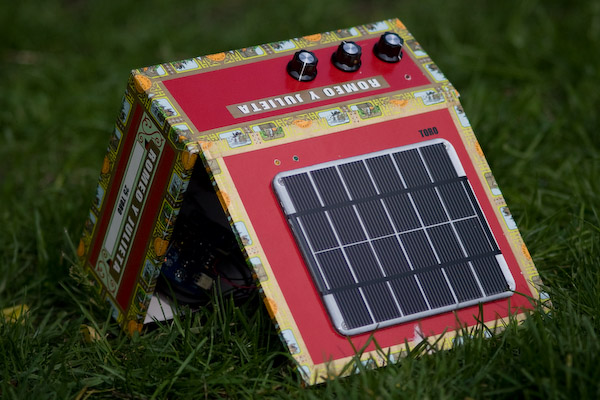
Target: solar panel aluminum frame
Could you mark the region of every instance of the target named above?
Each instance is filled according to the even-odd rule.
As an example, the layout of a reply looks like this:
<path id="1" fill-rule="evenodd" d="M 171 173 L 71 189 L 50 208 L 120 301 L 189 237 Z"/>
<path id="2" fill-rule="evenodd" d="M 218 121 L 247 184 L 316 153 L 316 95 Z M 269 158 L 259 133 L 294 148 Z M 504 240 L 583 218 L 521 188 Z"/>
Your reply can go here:
<path id="1" fill-rule="evenodd" d="M 427 141 L 393 148 L 342 159 L 334 160 L 305 167 L 281 172 L 274 177 L 272 185 L 308 269 L 330 317 L 333 326 L 340 334 L 348 336 L 360 334 L 393 325 L 424 318 L 443 313 L 449 312 L 477 304 L 505 298 L 511 296 L 516 288 L 516 284 L 503 255 L 499 250 L 495 257 L 504 279 L 507 285 L 505 290 L 490 295 L 486 295 L 472 265 L 472 260 L 466 256 L 471 272 L 477 281 L 482 296 L 476 298 L 463 301 L 458 300 L 447 275 L 443 272 L 446 282 L 452 291 L 455 303 L 438 307 L 431 307 L 423 289 L 419 283 L 421 294 L 430 308 L 424 311 L 404 314 L 388 281 L 386 283 L 394 298 L 395 306 L 400 310 L 401 316 L 382 321 L 377 321 L 367 302 L 363 290 L 359 290 L 373 322 L 358 326 L 349 326 L 342 312 L 340 302 L 328 291 L 329 287 L 315 253 L 310 244 L 306 233 L 301 225 L 294 221 L 297 210 L 285 182 L 286 178 L 355 162 L 432 146 L 438 144 L 442 144 L 458 177 L 463 178 L 472 194 L 472 189 L 455 149 L 450 142 L 444 139 L 434 139 Z M 487 239 L 493 241 L 497 250 L 498 245 L 491 231 L 487 220 L 475 195 L 473 195 L 468 198 L 478 218 L 488 231 Z M 321 207 L 325 207 L 314 181 L 312 181 L 313 189 L 319 198 Z M 385 276 L 381 261 L 377 261 L 378 267 Z M 416 277 L 418 270 L 411 265 L 412 274 Z M 427 228 L 419 216 L 422 231 Z M 351 271 L 356 284 L 360 286 L 361 282 L 357 281 L 355 274 Z M 337 238 L 340 248 L 347 247 Z M 378 238 L 370 238 L 363 226 L 369 242 Z M 403 233 L 395 230 L 394 235 L 398 237 Z M 450 219 L 450 223 L 455 222 L 449 215 L 446 209 L 446 214 Z M 351 270 L 349 260 L 346 256 L 346 261 Z M 439 270 L 444 271 L 444 267 L 439 265 Z M 331 229 L 336 229 L 330 221 Z M 435 252 L 432 243 L 430 242 L 431 249 Z M 439 258 L 436 254 L 437 262 L 441 263 Z M 464 256 L 468 255 L 463 247 Z M 371 176 L 372 183 L 376 186 L 375 182 Z M 347 195 L 351 197 L 347 187 Z"/>

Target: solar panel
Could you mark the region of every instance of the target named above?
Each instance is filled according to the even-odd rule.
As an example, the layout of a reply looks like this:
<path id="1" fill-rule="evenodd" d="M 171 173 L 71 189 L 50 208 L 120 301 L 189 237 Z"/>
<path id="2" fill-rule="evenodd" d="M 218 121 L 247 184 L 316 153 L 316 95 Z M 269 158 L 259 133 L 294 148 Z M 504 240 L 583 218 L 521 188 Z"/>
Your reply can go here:
<path id="1" fill-rule="evenodd" d="M 273 186 L 297 244 L 335 328 L 344 335 L 352 335 L 509 296 L 515 288 L 514 280 L 495 240 L 453 146 L 447 140 L 435 139 L 425 142 L 328 162 L 279 173 L 273 180 Z"/>

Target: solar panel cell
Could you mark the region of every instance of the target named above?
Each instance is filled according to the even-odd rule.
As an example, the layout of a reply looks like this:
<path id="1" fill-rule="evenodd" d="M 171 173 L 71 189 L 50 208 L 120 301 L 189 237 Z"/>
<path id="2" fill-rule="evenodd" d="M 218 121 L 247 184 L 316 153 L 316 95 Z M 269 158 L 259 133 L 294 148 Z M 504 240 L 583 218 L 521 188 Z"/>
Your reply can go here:
<path id="1" fill-rule="evenodd" d="M 393 222 L 397 232 L 401 232 L 415 229 L 421 226 L 421 224 L 414 208 L 407 194 L 405 193 L 399 194 L 384 198 L 383 202 Z"/>
<path id="2" fill-rule="evenodd" d="M 295 175 L 285 178 L 285 185 L 289 190 L 290 198 L 296 211 L 304 211 L 320 207 L 320 203 L 317 195 L 314 191 L 311 183 L 307 174 L 298 174 L 300 175 Z"/>
<path id="3" fill-rule="evenodd" d="M 465 190 L 463 182 L 456 181 L 437 186 L 438 192 L 447 211 L 451 219 L 460 219 L 475 215 L 475 211 Z"/>
<path id="4" fill-rule="evenodd" d="M 377 194 L 375 188 L 368 172 L 363 162 L 360 161 L 339 165 L 339 170 L 345 182 L 352 199 L 361 199 L 373 196 Z"/>
<path id="5" fill-rule="evenodd" d="M 394 230 L 387 216 L 385 208 L 380 200 L 374 200 L 359 204 L 356 207 L 362 223 L 366 230 L 369 238 L 375 238 L 390 235 L 394 233 Z"/>
<path id="6" fill-rule="evenodd" d="M 359 282 L 366 282 L 378 279 L 384 277 L 378 264 L 374 254 L 371 249 L 371 246 L 367 243 L 361 243 L 355 245 L 346 247 L 345 250 L 351 266 Z"/>
<path id="7" fill-rule="evenodd" d="M 399 191 L 403 189 L 402 181 L 400 179 L 395 165 L 392 159 L 388 154 L 384 156 L 381 156 L 370 158 L 365 161 L 371 173 L 376 187 L 381 194 L 392 193 Z"/>
<path id="8" fill-rule="evenodd" d="M 458 176 L 450 158 L 443 144 L 429 146 L 420 148 L 421 153 L 431 175 L 433 182 L 439 182 L 455 178 Z"/>
<path id="9" fill-rule="evenodd" d="M 432 308 L 437 308 L 455 304 L 456 302 L 453 296 L 450 288 L 441 270 L 437 269 L 435 270 L 430 270 L 416 274 L 416 276 L 421 285 L 429 303 Z"/>
<path id="10" fill-rule="evenodd" d="M 489 241 L 487 236 L 482 227 L 479 219 L 475 217 L 454 222 L 455 226 L 461 241 L 467 253 L 471 257 L 497 250 Z"/>
<path id="11" fill-rule="evenodd" d="M 375 251 L 384 271 L 387 276 L 394 276 L 400 274 L 406 273 L 411 271 L 411 268 L 403 252 L 397 237 L 393 236 L 391 237 L 382 238 L 372 242 Z"/>
<path id="12" fill-rule="evenodd" d="M 313 180 L 324 205 L 328 206 L 346 202 L 348 198 L 345 188 L 335 167 L 331 167 L 311 172 L 311 176 Z M 305 189 L 314 192 L 314 188 L 312 186 Z"/>
<path id="13" fill-rule="evenodd" d="M 299 218 L 299 221 L 304 229 L 303 229 L 310 245 L 315 252 L 332 248 L 338 245 L 331 226 L 324 212 L 316 212 L 318 213 L 304 215 Z"/>
<path id="14" fill-rule="evenodd" d="M 415 277 L 416 276 L 407 276 L 390 280 L 390 284 L 392 287 L 396 298 L 404 315 L 409 315 L 427 311 L 429 307 L 425 298 Z"/>
<path id="15" fill-rule="evenodd" d="M 434 188 L 428 188 L 412 192 L 411 191 L 411 196 L 418 212 L 425 226 L 437 224 L 448 221 L 448 218 L 437 193 Z"/>
<path id="16" fill-rule="evenodd" d="M 465 257 L 465 255 L 462 250 L 459 242 L 450 223 L 439 225 L 427 229 L 428 234 L 432 242 L 437 255 L 442 263 L 447 263 L 461 259 Z"/>
<path id="17" fill-rule="evenodd" d="M 355 283 L 355 280 L 350 270 L 348 269 L 347 262 L 341 250 L 337 249 L 332 250 L 316 254 L 317 260 L 323 272 L 324 277 L 328 285 L 331 290 L 337 289 L 351 285 Z"/>
<path id="18" fill-rule="evenodd" d="M 431 180 L 420 155 L 416 149 L 413 149 L 395 153 L 394 152 L 393 157 L 407 189 L 430 184 Z"/>
<path id="19" fill-rule="evenodd" d="M 508 290 L 506 279 L 504 276 L 496 258 L 494 257 L 488 257 L 481 259 L 473 260 L 473 267 L 485 292 L 488 296 Z"/>
<path id="20" fill-rule="evenodd" d="M 437 261 L 435 255 L 427 237 L 423 229 L 401 234 L 401 241 L 407 254 L 413 268 L 413 269 L 417 269 L 429 267 L 437 265 Z"/>
<path id="21" fill-rule="evenodd" d="M 366 237 L 354 208 L 350 206 L 335 208 L 329 211 L 330 217 L 336 232 L 342 244 L 344 245 L 366 240 Z"/>
<path id="22" fill-rule="evenodd" d="M 372 324 L 373 321 L 367 308 L 364 298 L 359 290 L 360 289 L 350 289 L 345 291 L 337 292 L 332 295 L 338 305 L 344 305 L 344 307 L 340 308 L 340 313 L 347 328 L 347 329 L 351 329 Z"/>
<path id="23" fill-rule="evenodd" d="M 402 316 L 400 311 L 396 304 L 396 302 L 386 282 L 379 282 L 374 284 L 363 286 L 363 292 L 365 297 L 375 319 L 375 322 L 381 322 L 400 317 Z"/>
<path id="24" fill-rule="evenodd" d="M 465 263 L 457 264 L 445 268 L 445 272 L 456 295 L 458 300 L 462 302 L 482 297 L 484 294 L 480 289 L 476 279 L 471 270 L 469 264 Z"/>

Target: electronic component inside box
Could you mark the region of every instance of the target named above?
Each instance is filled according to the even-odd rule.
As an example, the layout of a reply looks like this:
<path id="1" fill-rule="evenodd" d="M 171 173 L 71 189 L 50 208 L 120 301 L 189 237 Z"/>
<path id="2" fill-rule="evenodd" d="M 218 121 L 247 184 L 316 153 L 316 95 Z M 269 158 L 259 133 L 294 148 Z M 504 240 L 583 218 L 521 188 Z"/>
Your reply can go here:
<path id="1" fill-rule="evenodd" d="M 378 367 L 395 361 L 409 348 L 427 340 L 451 348 L 458 331 L 484 323 L 491 328 L 500 327 L 511 318 L 522 319 L 534 300 L 541 298 L 539 276 L 451 83 L 400 21 L 389 20 L 133 70 L 103 164 L 97 190 L 77 252 L 118 320 L 129 333 L 142 329 L 144 323 L 173 317 L 172 302 L 198 307 L 209 301 L 215 287 L 239 301 L 258 290 L 279 334 L 295 360 L 305 381 L 312 384 L 351 370 L 343 366 L 355 362 Z M 357 360 L 355 350 L 365 348 Z"/>
<path id="2" fill-rule="evenodd" d="M 251 273 L 235 237 L 216 197 L 211 183 L 201 164 L 198 163 L 186 191 L 183 204 L 174 227 L 174 231 L 162 265 L 158 283 L 159 290 L 179 303 L 194 306 L 202 306 L 209 302 L 213 294 L 213 286 L 223 296 L 233 296 L 235 300 L 241 301 L 247 298 L 256 287 Z"/>

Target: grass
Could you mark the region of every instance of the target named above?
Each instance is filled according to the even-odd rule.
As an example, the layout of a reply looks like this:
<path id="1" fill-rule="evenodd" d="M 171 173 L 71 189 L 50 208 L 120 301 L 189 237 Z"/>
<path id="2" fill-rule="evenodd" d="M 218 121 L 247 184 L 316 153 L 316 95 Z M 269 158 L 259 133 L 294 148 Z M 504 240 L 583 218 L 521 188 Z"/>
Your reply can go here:
<path id="1" fill-rule="evenodd" d="M 349 2 L 308 0 L 297 5 L 265 0 L 251 4 L 235 0 L 178 3 L 150 0 L 144 3 L 52 0 L 41 3 L 27 0 L 14 5 L 4 1 L 0 9 L 0 308 L 26 303 L 31 311 L 17 323 L 0 323 L 0 397 L 5 398 L 251 398 L 262 397 L 307 398 L 592 398 L 600 396 L 599 338 L 600 328 L 600 142 L 599 127 L 600 4 L 596 2 L 515 1 L 478 3 L 464 1 Z M 133 338 L 127 338 L 72 274 L 73 244 L 78 241 L 129 69 L 399 16 L 461 93 L 465 109 L 553 300 L 549 315 L 536 311 L 519 327 L 512 325 L 505 332 L 488 339 L 478 334 L 449 352 L 418 348 L 397 365 L 336 380 L 311 388 L 304 388 L 258 299 L 239 307 L 224 301 Z M 97 328 L 101 339 L 88 345 L 82 338 L 81 323 Z"/>

